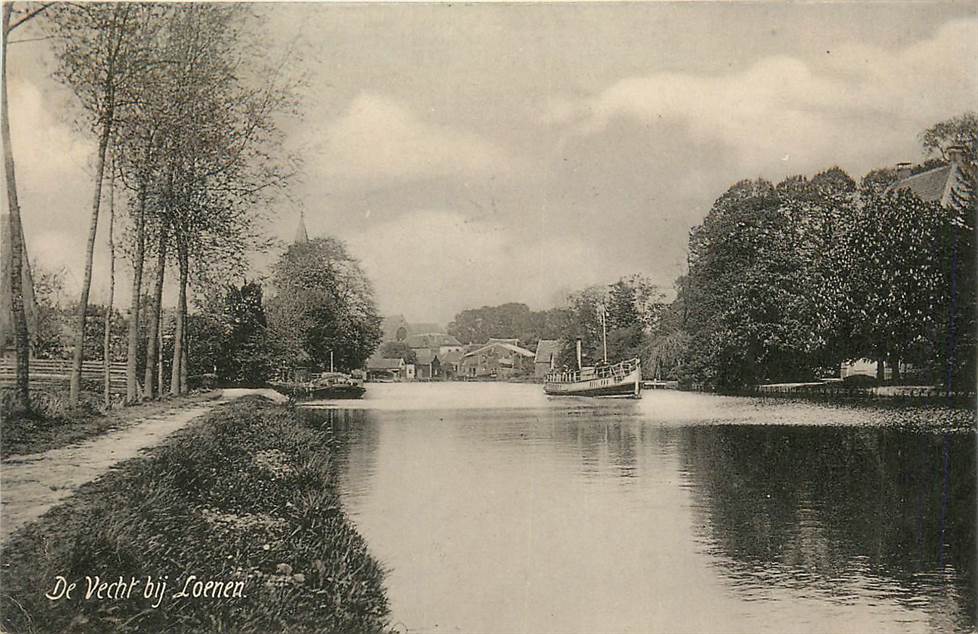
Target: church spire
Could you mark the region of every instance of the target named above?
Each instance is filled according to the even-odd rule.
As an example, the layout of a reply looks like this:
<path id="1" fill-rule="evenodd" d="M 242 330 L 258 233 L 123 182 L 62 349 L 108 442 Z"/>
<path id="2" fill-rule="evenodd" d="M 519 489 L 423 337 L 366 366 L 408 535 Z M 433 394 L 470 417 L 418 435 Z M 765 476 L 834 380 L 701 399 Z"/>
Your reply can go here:
<path id="1" fill-rule="evenodd" d="M 295 236 L 294 243 L 303 243 L 308 242 L 309 238 L 307 232 L 304 221 L 304 212 L 300 210 L 300 217 L 299 222 Z"/>

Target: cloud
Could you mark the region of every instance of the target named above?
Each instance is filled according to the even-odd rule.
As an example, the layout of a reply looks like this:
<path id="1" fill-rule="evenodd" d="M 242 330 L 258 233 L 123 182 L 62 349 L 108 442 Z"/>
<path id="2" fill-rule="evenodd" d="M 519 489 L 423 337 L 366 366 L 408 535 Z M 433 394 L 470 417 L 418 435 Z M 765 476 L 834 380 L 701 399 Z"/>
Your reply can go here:
<path id="1" fill-rule="evenodd" d="M 52 96 L 44 94 L 35 83 L 25 78 L 11 79 L 9 87 L 11 131 L 11 137 L 19 179 L 29 187 L 36 183 L 58 183 L 66 173 L 84 172 L 95 149 L 95 144 L 86 137 L 75 132 L 65 123 L 54 116 L 51 106 Z"/>
<path id="2" fill-rule="evenodd" d="M 503 149 L 475 134 L 455 128 L 428 123 L 394 100 L 378 95 L 362 93 L 354 99 L 346 112 L 322 131 L 324 141 L 317 149 L 320 159 L 319 170 L 324 176 L 354 179 L 407 181 L 447 176 L 477 177 L 508 171 L 511 161 Z"/>
<path id="3" fill-rule="evenodd" d="M 375 281 L 378 299 L 383 311 L 402 313 L 416 319 L 438 319 L 447 321 L 464 308 L 515 301 L 527 303 L 532 308 L 546 308 L 562 298 L 553 297 L 557 288 L 577 289 L 605 280 L 582 240 L 575 237 L 533 237 L 525 240 L 511 231 L 490 222 L 467 219 L 463 214 L 450 211 L 413 211 L 393 220 L 380 223 L 348 239 L 353 253 L 360 257 L 369 277 Z"/>
<path id="4" fill-rule="evenodd" d="M 948 23 L 930 38 L 894 52 L 859 44 L 825 52 L 819 59 L 806 61 L 790 56 L 768 56 L 741 72 L 719 75 L 666 72 L 624 78 L 572 107 L 567 99 L 554 100 L 544 119 L 569 127 L 575 135 L 599 134 L 620 118 L 646 126 L 682 123 L 695 143 L 711 143 L 734 154 L 743 168 L 786 170 L 823 167 L 845 157 L 860 165 L 885 157 L 896 148 L 913 148 L 915 134 L 935 122 L 973 108 L 978 90 L 978 20 L 961 20 Z M 858 147 L 853 140 L 853 129 L 859 129 Z M 785 155 L 794 158 L 790 167 L 783 164 Z"/>

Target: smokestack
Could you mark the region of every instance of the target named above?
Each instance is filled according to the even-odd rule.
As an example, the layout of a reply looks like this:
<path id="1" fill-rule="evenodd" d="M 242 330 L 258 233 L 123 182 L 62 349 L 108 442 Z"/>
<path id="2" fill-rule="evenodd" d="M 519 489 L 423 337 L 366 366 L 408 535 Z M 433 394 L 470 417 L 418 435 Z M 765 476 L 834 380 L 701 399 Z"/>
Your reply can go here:
<path id="1" fill-rule="evenodd" d="M 582 369 L 582 341 L 579 337 L 576 341 L 576 352 L 578 368 L 579 370 Z"/>
<path id="2" fill-rule="evenodd" d="M 911 174 L 911 170 L 912 164 L 909 162 L 901 162 L 896 164 L 895 168 L 897 179 L 902 180 L 908 178 Z"/>
<path id="3" fill-rule="evenodd" d="M 964 146 L 958 145 L 947 147 L 946 154 L 951 165 L 963 166 L 965 161 L 965 150 Z"/>

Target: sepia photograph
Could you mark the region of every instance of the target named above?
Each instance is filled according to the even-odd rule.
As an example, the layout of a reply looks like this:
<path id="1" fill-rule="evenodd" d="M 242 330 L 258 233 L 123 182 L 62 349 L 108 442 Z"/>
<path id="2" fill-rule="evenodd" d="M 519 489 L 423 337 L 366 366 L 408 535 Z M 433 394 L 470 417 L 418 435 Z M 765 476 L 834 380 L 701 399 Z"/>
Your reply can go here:
<path id="1" fill-rule="evenodd" d="M 511 2 L 2 0 L 0 260 L 0 633 L 698 634 L 976 634 L 978 630 L 976 254 L 978 191 L 978 0 Z"/>

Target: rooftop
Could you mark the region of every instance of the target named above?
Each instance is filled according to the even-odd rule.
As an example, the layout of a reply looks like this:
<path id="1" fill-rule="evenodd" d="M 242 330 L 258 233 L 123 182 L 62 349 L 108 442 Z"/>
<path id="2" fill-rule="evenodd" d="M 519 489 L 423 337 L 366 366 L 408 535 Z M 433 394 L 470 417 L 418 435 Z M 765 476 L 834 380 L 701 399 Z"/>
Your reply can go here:
<path id="1" fill-rule="evenodd" d="M 412 334 L 406 338 L 405 342 L 409 347 L 414 349 L 421 348 L 437 348 L 443 346 L 461 346 L 462 344 L 454 337 L 445 333 L 429 332 L 428 333 Z"/>
<path id="2" fill-rule="evenodd" d="M 895 191 L 908 189 L 924 202 L 939 202 L 943 203 L 949 187 L 949 181 L 956 177 L 956 169 L 954 165 L 949 164 L 903 178 L 891 185 L 888 191 Z"/>
<path id="3" fill-rule="evenodd" d="M 510 343 L 490 340 L 490 342 L 483 346 L 464 355 L 465 357 L 474 356 L 490 348 L 501 348 L 517 354 L 524 357 L 536 357 L 534 352 Z"/>
<path id="4" fill-rule="evenodd" d="M 550 363 L 553 358 L 560 354 L 560 340 L 541 339 L 538 343 L 536 354 L 535 362 L 540 363 Z"/>

